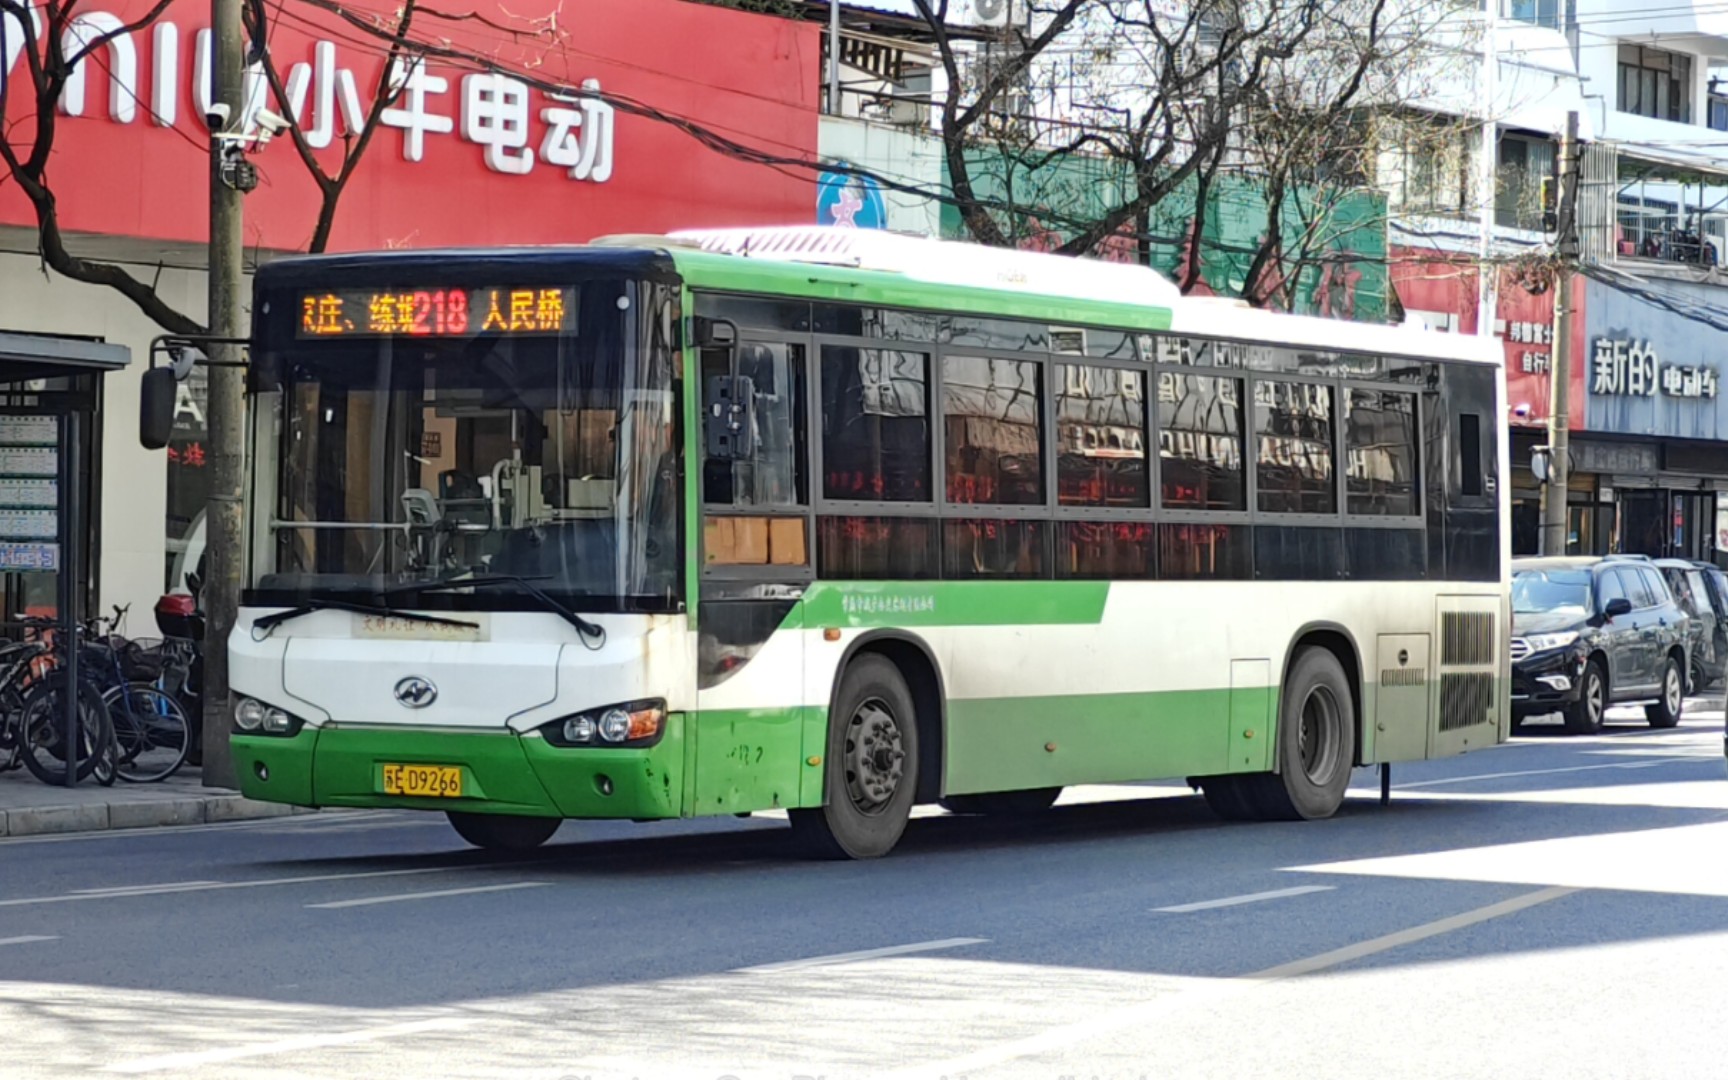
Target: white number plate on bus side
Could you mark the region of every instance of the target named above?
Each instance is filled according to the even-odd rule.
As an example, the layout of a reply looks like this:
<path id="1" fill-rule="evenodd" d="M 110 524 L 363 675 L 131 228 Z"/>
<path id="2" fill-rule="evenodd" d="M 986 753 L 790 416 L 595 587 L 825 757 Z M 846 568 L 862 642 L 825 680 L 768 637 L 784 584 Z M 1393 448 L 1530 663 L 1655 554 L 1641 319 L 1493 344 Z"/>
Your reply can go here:
<path id="1" fill-rule="evenodd" d="M 455 612 L 446 617 L 478 625 L 464 626 L 429 622 L 396 616 L 361 614 L 355 616 L 355 637 L 372 639 L 450 641 L 482 641 L 488 639 L 488 622 L 486 613 Z"/>

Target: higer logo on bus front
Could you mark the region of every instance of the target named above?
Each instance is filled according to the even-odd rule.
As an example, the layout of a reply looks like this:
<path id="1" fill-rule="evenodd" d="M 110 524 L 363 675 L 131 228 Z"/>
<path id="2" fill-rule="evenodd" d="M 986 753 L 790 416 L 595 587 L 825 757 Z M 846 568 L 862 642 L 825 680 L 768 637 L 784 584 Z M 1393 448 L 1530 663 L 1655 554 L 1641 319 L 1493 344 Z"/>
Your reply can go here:
<path id="1" fill-rule="evenodd" d="M 437 697 L 437 689 L 429 680 L 416 676 L 404 677 L 394 686 L 394 695 L 399 704 L 407 708 L 416 709 L 423 708 L 433 703 Z"/>

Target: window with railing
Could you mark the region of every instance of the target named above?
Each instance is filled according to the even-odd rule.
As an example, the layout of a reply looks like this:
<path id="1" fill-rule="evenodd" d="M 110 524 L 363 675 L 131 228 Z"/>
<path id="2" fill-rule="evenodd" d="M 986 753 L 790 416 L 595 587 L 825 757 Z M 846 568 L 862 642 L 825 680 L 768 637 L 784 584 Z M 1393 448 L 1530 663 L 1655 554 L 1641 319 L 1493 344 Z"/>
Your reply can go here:
<path id="1" fill-rule="evenodd" d="M 1500 140 L 1498 151 L 1498 171 L 1495 197 L 1496 221 L 1500 226 L 1537 230 L 1543 228 L 1542 181 L 1554 178 L 1556 163 L 1555 143 L 1548 140 L 1505 133 Z"/>
<path id="2" fill-rule="evenodd" d="M 1381 176 L 1391 207 L 1411 213 L 1455 214 L 1472 210 L 1474 205 L 1471 199 L 1471 163 L 1479 133 L 1420 122 L 1400 124 L 1388 134 L 1380 161 Z"/>
<path id="3" fill-rule="evenodd" d="M 1724 228 L 1723 215 L 1701 213 L 1694 208 L 1679 207 L 1674 202 L 1648 199 L 1634 201 L 1623 195 L 1616 212 L 1616 234 L 1619 254 L 1623 256 L 1708 266 L 1717 265 L 1721 260 Z"/>
<path id="4" fill-rule="evenodd" d="M 1707 124 L 1710 129 L 1720 131 L 1728 131 L 1728 96 L 1712 93 L 1708 96 L 1707 107 Z"/>
<path id="5" fill-rule="evenodd" d="M 1638 45 L 1621 44 L 1618 48 L 1618 111 L 1637 115 L 1685 123 L 1692 122 L 1692 58 L 1686 55 Z"/>

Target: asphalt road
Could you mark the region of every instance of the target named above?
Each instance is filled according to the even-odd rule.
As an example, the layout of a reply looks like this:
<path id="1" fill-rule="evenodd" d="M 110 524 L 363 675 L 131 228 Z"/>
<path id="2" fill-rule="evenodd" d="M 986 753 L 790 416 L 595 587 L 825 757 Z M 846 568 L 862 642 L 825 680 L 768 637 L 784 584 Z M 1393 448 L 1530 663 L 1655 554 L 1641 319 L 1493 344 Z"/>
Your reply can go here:
<path id="1" fill-rule="evenodd" d="M 791 858 L 782 822 L 769 818 L 646 825 L 567 825 L 542 853 L 500 859 L 465 849 L 439 817 L 355 812 L 230 825 L 0 841 L 0 1077 L 395 1078 L 1003 1078 L 1702 1078 L 1728 1075 L 1728 791 L 1720 703 L 1697 700 L 1678 731 L 1650 732 L 1633 713 L 1595 739 L 1536 729 L 1505 747 L 1396 771 L 1392 805 L 1381 808 L 1371 772 L 1337 819 L 1299 825 L 1223 825 L 1181 787 L 1082 788 L 1036 822 L 1009 825 L 934 813 L 916 820 L 895 856 L 871 863 L 817 864 Z"/>

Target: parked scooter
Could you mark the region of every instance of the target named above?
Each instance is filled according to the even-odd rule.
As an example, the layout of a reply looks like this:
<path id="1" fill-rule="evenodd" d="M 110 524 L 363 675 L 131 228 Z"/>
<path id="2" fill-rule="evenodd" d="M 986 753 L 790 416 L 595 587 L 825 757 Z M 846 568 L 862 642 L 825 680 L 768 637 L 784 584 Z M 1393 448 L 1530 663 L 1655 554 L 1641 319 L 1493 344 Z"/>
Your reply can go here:
<path id="1" fill-rule="evenodd" d="M 205 561 L 201 558 L 197 570 L 185 575 L 189 593 L 168 592 L 158 600 L 154 610 L 157 626 L 164 637 L 191 641 L 192 657 L 183 685 L 171 689 L 190 721 L 191 739 L 187 760 L 191 764 L 201 764 L 203 705 L 203 680 L 205 617 L 200 600 Z"/>

